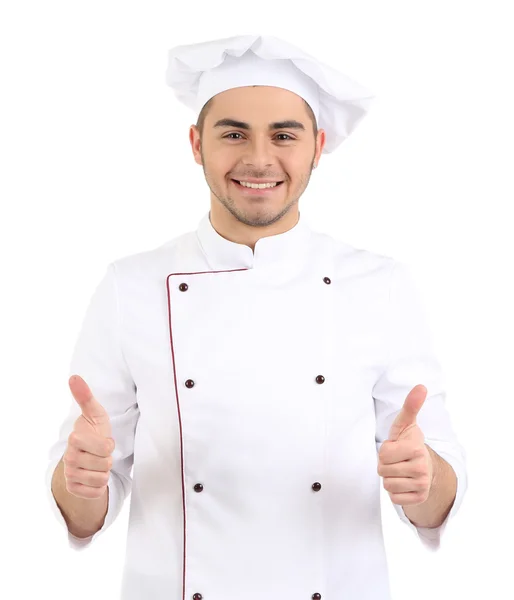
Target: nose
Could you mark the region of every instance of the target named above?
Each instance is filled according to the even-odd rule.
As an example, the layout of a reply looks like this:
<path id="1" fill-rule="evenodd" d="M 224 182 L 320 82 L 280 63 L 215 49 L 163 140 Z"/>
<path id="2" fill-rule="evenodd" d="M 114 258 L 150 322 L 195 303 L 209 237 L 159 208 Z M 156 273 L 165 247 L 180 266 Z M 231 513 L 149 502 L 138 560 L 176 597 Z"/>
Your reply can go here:
<path id="1" fill-rule="evenodd" d="M 274 165 L 275 161 L 272 143 L 265 134 L 262 136 L 254 136 L 246 146 L 242 157 L 242 161 L 245 166 L 253 167 L 257 170 L 261 170 L 268 169 Z"/>

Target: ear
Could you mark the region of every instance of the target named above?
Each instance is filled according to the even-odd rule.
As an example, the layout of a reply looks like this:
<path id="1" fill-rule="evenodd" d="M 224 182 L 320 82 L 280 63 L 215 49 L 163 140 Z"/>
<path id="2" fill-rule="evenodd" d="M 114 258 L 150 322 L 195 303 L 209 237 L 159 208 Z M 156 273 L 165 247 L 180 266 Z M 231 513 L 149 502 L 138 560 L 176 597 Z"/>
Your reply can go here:
<path id="1" fill-rule="evenodd" d="M 316 141 L 315 164 L 318 165 L 323 150 L 326 142 L 326 135 L 325 130 L 319 128 Z"/>
<path id="2" fill-rule="evenodd" d="M 201 165 L 203 164 L 202 159 L 200 148 L 201 148 L 201 144 L 200 133 L 196 125 L 190 125 L 189 138 L 191 146 L 195 161 L 197 164 Z"/>

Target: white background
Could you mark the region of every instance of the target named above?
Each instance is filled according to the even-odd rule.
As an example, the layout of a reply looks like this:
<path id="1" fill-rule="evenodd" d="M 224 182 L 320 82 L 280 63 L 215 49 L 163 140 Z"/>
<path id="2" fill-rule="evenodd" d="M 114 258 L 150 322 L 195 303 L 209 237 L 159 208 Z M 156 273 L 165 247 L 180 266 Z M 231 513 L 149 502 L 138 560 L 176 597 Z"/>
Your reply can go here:
<path id="1" fill-rule="evenodd" d="M 382 503 L 393 600 L 514 598 L 512 578 L 512 485 L 513 261 L 512 223 L 513 191 L 513 25 L 508 2 L 367 0 L 305 3 L 262 0 L 256 3 L 92 0 L 85 2 L 47 0 L 43 2 L 3 2 L 0 14 L 0 126 L 1 272 L 2 472 L 2 598 L 103 599 L 118 597 L 128 522 L 128 500 L 112 528 L 85 552 L 72 552 L 46 501 L 43 479 L 48 451 L 73 400 L 67 384 L 68 361 L 89 299 L 109 261 L 152 248 L 194 228 L 209 208 L 209 193 L 201 167 L 194 163 L 187 132 L 197 116 L 178 103 L 164 81 L 168 47 L 245 33 L 265 33 L 281 36 L 368 86 L 377 96 L 373 110 L 335 153 L 323 156 L 299 207 L 312 226 L 358 247 L 406 261 L 413 267 L 429 313 L 439 357 L 446 373 L 448 410 L 468 457 L 469 487 L 462 508 L 446 530 L 440 550 L 432 555 L 397 517 L 384 489 Z"/>

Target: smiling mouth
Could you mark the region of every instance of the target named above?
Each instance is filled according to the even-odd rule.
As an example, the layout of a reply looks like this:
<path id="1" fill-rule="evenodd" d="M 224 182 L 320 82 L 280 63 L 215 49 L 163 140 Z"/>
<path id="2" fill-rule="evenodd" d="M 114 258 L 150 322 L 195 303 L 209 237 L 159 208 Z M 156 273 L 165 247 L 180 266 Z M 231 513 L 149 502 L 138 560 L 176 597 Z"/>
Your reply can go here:
<path id="1" fill-rule="evenodd" d="M 275 182 L 271 182 L 264 184 L 254 184 L 249 186 L 241 184 L 240 180 L 231 179 L 235 184 L 242 189 L 246 190 L 259 191 L 268 191 L 273 190 L 277 188 L 282 185 L 283 181 Z M 273 183 L 276 185 L 269 185 L 269 183 Z M 256 185 L 258 187 L 253 187 Z"/>

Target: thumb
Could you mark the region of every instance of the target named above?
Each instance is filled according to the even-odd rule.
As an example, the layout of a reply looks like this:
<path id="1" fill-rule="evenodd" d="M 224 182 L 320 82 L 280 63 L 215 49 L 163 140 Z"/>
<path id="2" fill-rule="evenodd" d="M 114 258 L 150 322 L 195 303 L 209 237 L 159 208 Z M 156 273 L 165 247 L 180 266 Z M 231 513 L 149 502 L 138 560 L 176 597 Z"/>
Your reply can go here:
<path id="1" fill-rule="evenodd" d="M 94 426 L 103 425 L 110 425 L 109 415 L 104 408 L 94 397 L 87 383 L 78 375 L 72 375 L 68 383 L 73 396 L 80 407 L 84 418 Z M 107 437 L 111 436 L 110 428 L 105 429 Z"/>
<path id="2" fill-rule="evenodd" d="M 400 412 L 396 417 L 390 429 L 389 440 L 396 441 L 404 430 L 416 424 L 416 418 L 424 403 L 427 395 L 427 388 L 420 384 L 414 387 L 409 393 Z"/>

